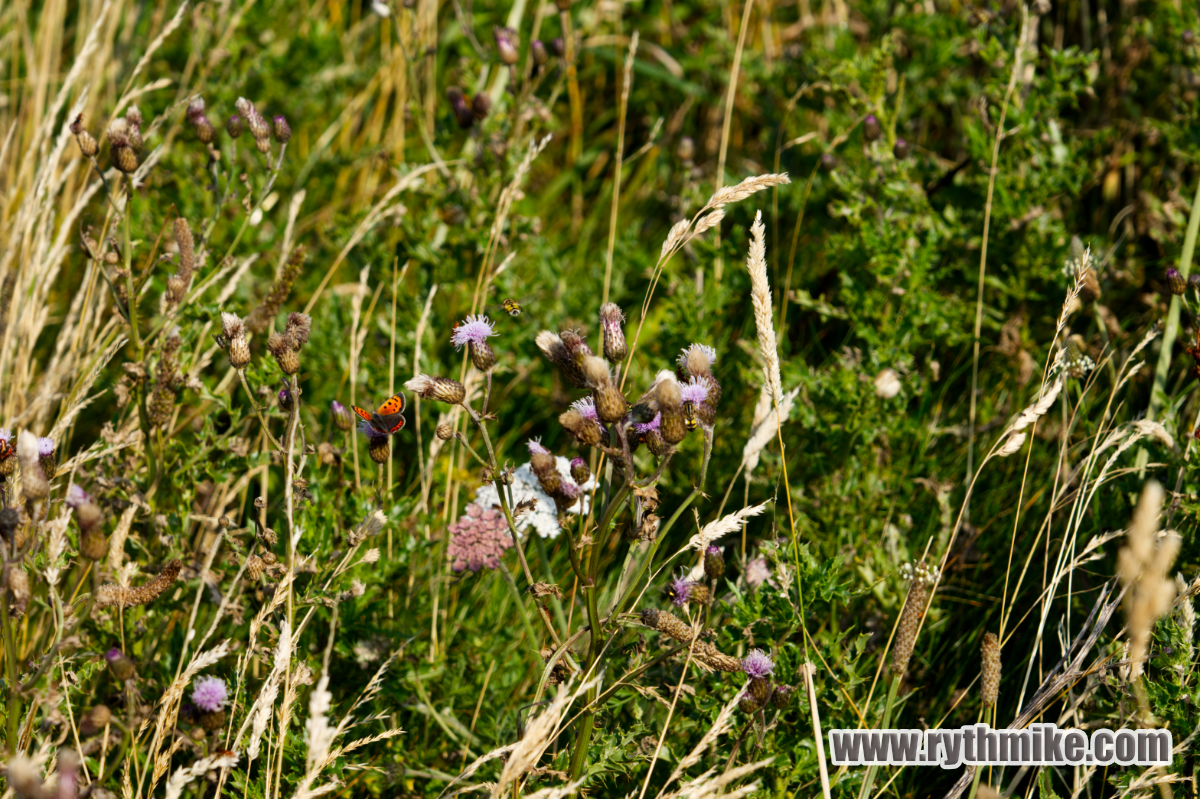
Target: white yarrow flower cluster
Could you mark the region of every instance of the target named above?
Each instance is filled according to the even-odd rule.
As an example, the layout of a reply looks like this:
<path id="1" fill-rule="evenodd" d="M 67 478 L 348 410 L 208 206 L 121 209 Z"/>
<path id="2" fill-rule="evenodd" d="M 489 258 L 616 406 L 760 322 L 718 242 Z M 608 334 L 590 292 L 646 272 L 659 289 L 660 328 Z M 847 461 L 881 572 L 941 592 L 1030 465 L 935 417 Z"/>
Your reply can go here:
<path id="1" fill-rule="evenodd" d="M 529 499 L 537 499 L 536 508 L 515 521 L 518 532 L 524 532 L 532 526 L 541 538 L 555 539 L 561 531 L 559 524 L 554 500 L 542 490 L 537 477 L 533 474 L 529 463 L 525 463 L 514 470 L 511 494 L 514 505 Z M 496 483 L 480 486 L 475 495 L 475 503 L 486 509 L 499 504 Z M 581 497 L 578 503 L 567 512 L 573 515 L 587 513 L 592 489 L 596 486 L 594 477 L 580 485 Z M 573 482 L 570 472 L 570 460 L 559 455 L 556 459 L 558 470 L 563 480 Z"/>

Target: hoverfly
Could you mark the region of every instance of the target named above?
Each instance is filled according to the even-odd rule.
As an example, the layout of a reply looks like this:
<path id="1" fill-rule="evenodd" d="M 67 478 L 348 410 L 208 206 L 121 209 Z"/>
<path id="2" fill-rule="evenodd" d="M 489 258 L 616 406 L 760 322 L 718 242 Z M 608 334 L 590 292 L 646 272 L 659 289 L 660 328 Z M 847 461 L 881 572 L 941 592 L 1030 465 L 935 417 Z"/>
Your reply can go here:
<path id="1" fill-rule="evenodd" d="M 688 431 L 694 431 L 697 427 L 697 416 L 694 401 L 688 400 L 683 403 L 682 408 L 684 416 L 685 425 Z"/>

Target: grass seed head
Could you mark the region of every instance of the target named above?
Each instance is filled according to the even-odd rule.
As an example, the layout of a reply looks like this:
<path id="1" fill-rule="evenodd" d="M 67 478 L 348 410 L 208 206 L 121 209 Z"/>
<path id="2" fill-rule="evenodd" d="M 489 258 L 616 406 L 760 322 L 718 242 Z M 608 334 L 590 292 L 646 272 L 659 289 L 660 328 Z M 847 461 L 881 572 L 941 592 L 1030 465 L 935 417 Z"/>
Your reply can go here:
<path id="1" fill-rule="evenodd" d="M 906 670 L 913 651 L 929 594 L 929 588 L 937 580 L 937 567 L 928 568 L 922 560 L 911 572 L 909 589 L 897 628 L 893 648 L 893 657 L 892 668 L 895 675 L 902 677 Z"/>
<path id="2" fill-rule="evenodd" d="M 982 656 L 981 687 L 980 694 L 982 703 L 986 707 L 992 707 L 997 703 L 1001 671 L 1000 646 L 998 637 L 993 632 L 986 632 L 982 641 Z"/>

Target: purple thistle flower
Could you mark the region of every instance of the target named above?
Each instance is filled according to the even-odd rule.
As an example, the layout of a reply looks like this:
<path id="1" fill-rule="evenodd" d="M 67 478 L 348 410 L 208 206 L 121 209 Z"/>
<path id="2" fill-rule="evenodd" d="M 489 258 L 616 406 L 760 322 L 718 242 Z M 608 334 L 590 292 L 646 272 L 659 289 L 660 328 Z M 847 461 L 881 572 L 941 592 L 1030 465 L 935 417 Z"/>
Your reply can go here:
<path id="1" fill-rule="evenodd" d="M 5 428 L 0 428 L 0 440 L 7 444 L 12 445 L 12 440 L 13 434 L 9 429 Z"/>
<path id="2" fill-rule="evenodd" d="M 649 423 L 633 423 L 632 428 L 635 433 L 642 434 L 654 431 L 658 431 L 661 425 L 661 415 L 659 412 Z"/>
<path id="3" fill-rule="evenodd" d="M 707 547 L 706 554 L 715 555 L 721 555 L 722 551 L 720 547 L 714 544 Z"/>
<path id="4" fill-rule="evenodd" d="M 123 654 L 119 648 L 115 647 L 109 649 L 105 655 L 106 661 L 110 662 L 114 662 L 122 658 Z"/>
<path id="5" fill-rule="evenodd" d="M 55 443 L 50 437 L 39 437 L 37 440 L 38 452 L 39 456 L 44 457 L 53 455 L 55 452 Z"/>
<path id="6" fill-rule="evenodd" d="M 752 678 L 765 678 L 773 672 L 774 665 L 769 655 L 759 649 L 754 649 L 749 652 L 742 664 L 742 669 L 745 674 Z"/>
<path id="7" fill-rule="evenodd" d="M 504 552 L 513 545 L 504 517 L 493 509 L 485 510 L 474 502 L 466 507 L 466 514 L 447 528 L 451 536 L 447 548 L 447 554 L 451 561 L 451 568 L 455 573 L 469 570 L 476 573 L 485 568 L 497 568 Z"/>
<path id="8" fill-rule="evenodd" d="M 698 380 L 693 376 L 689 382 L 681 385 L 681 395 L 684 402 L 690 401 L 695 405 L 699 405 L 703 403 L 708 399 L 709 393 L 709 386 L 707 382 Z"/>
<path id="9" fill-rule="evenodd" d="M 691 584 L 684 577 L 677 577 L 671 583 L 668 589 L 668 594 L 673 605 L 677 607 L 682 607 L 688 603 L 691 592 Z"/>
<path id="10" fill-rule="evenodd" d="M 717 361 L 717 352 L 713 347 L 702 344 L 695 343 L 684 349 L 678 359 L 678 363 L 680 367 L 686 367 L 690 355 L 694 352 L 698 352 L 707 357 L 710 368 Z"/>
<path id="11" fill-rule="evenodd" d="M 547 455 L 551 454 L 549 450 L 542 445 L 538 439 L 530 439 L 527 443 L 527 445 L 530 455 L 543 454 Z"/>
<path id="12" fill-rule="evenodd" d="M 594 401 L 590 396 L 576 401 L 571 404 L 571 408 L 579 412 L 582 417 L 587 420 L 599 423 L 597 412 L 595 406 Z"/>
<path id="13" fill-rule="evenodd" d="M 388 434 L 376 429 L 368 422 L 364 420 L 359 422 L 357 428 L 359 432 L 365 435 L 368 439 L 372 440 L 384 438 L 388 438 Z"/>
<path id="14" fill-rule="evenodd" d="M 228 700 L 228 689 L 224 680 L 217 677 L 205 676 L 195 680 L 192 698 L 193 703 L 202 710 L 209 712 L 221 711 Z"/>
<path id="15" fill-rule="evenodd" d="M 494 331 L 494 324 L 488 320 L 486 316 L 480 315 L 471 315 L 455 329 L 451 340 L 457 349 L 461 349 L 464 345 L 471 344 L 479 345 L 486 343 L 486 339 L 491 336 L 497 335 Z"/>
<path id="16" fill-rule="evenodd" d="M 71 508 L 76 509 L 85 504 L 93 502 L 91 496 L 78 485 L 73 483 L 68 489 L 65 499 L 65 504 Z"/>

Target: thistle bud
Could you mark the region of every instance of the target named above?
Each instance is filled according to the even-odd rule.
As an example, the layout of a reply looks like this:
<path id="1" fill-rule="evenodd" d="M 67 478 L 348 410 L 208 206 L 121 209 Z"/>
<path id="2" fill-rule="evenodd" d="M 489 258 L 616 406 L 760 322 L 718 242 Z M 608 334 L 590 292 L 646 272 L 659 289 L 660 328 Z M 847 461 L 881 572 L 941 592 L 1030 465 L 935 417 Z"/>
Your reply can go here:
<path id="1" fill-rule="evenodd" d="M 349 410 L 339 402 L 335 400 L 331 402 L 331 413 L 334 426 L 339 430 L 345 432 L 350 430 L 353 425 L 353 418 Z"/>
<path id="2" fill-rule="evenodd" d="M 591 478 L 591 474 L 587 464 L 581 457 L 576 457 L 570 461 L 570 471 L 572 479 L 579 485 L 585 485 Z"/>
<path id="3" fill-rule="evenodd" d="M 258 582 L 262 577 L 264 570 L 264 563 L 262 558 L 257 555 L 252 555 L 246 559 L 246 573 L 249 579 L 254 582 Z"/>
<path id="4" fill-rule="evenodd" d="M 628 408 L 628 403 L 625 397 L 617 387 L 610 382 L 592 391 L 592 398 L 594 402 L 598 419 L 607 424 L 615 423 L 623 418 Z"/>
<path id="5" fill-rule="evenodd" d="M 534 62 L 539 67 L 543 66 L 547 63 L 549 56 L 545 44 L 540 40 L 535 40 L 531 41 L 530 49 Z"/>
<path id="6" fill-rule="evenodd" d="M 186 117 L 190 123 L 196 118 L 203 115 L 206 109 L 206 103 L 202 97 L 197 97 L 189 102 L 185 112 Z"/>
<path id="7" fill-rule="evenodd" d="M 126 121 L 131 125 L 135 125 L 139 127 L 145 123 L 141 112 L 138 106 L 135 104 L 129 107 L 125 114 Z"/>
<path id="8" fill-rule="evenodd" d="M 664 380 L 659 383 L 658 396 L 661 418 L 660 431 L 663 439 L 667 444 L 674 445 L 682 441 L 687 433 L 686 419 L 682 406 L 682 395 L 680 386 L 673 376 L 668 380 Z"/>
<path id="9" fill-rule="evenodd" d="M 275 139 L 282 144 L 286 144 L 292 136 L 292 132 L 285 116 L 281 114 L 274 116 L 272 122 L 272 132 Z"/>
<path id="10" fill-rule="evenodd" d="M 652 454 L 658 457 L 665 456 L 670 449 L 670 447 L 664 439 L 660 429 L 648 430 L 639 436 L 639 443 L 644 443 Z"/>
<path id="11" fill-rule="evenodd" d="M 86 130 L 81 130 L 76 136 L 77 143 L 84 157 L 90 158 L 94 157 L 98 152 L 98 142 L 90 132 Z"/>
<path id="12" fill-rule="evenodd" d="M 893 148 L 893 155 L 898 160 L 904 160 L 909 157 L 911 150 L 911 144 L 902 138 L 897 138 Z"/>
<path id="13" fill-rule="evenodd" d="M 752 678 L 748 687 L 748 692 L 759 706 L 765 705 L 771 697 L 772 689 L 769 679 L 763 678 Z"/>
<path id="14" fill-rule="evenodd" d="M 415 378 L 411 379 L 404 384 L 406 388 L 425 399 L 432 399 L 450 404 L 461 404 L 465 398 L 465 387 L 457 381 L 449 378 L 431 376 L 424 374 L 418 374 Z"/>
<path id="15" fill-rule="evenodd" d="M 469 342 L 468 349 L 472 362 L 477 369 L 482 372 L 487 372 L 495 366 L 496 362 L 496 357 L 494 351 L 486 341 L 479 342 Z"/>
<path id="16" fill-rule="evenodd" d="M 997 703 L 999 685 L 1001 673 L 1000 644 L 997 635 L 988 631 L 983 637 L 982 646 L 982 666 L 980 696 L 982 704 L 986 707 L 992 707 Z"/>
<path id="17" fill-rule="evenodd" d="M 830 153 L 824 153 L 820 158 L 820 166 L 826 171 L 833 171 L 839 163 L 836 157 Z"/>
<path id="18" fill-rule="evenodd" d="M 490 96 L 486 91 L 481 91 L 474 96 L 471 103 L 472 114 L 475 119 L 481 121 L 487 118 L 490 113 L 492 106 L 492 101 Z"/>
<path id="19" fill-rule="evenodd" d="M 739 709 L 743 712 L 749 715 L 756 713 L 762 708 L 753 695 L 748 692 L 742 695 L 739 701 Z"/>
<path id="20" fill-rule="evenodd" d="M 519 40 L 515 31 L 508 27 L 493 27 L 493 33 L 498 55 L 501 61 L 508 66 L 516 64 L 519 58 L 518 44 Z"/>
<path id="21" fill-rule="evenodd" d="M 445 423 L 437 425 L 435 432 L 438 439 L 445 441 L 454 438 L 454 430 L 451 424 Z"/>
<path id="22" fill-rule="evenodd" d="M 572 0 L 555 0 L 556 6 L 560 12 L 564 12 L 569 11 L 572 4 Z"/>
<path id="23" fill-rule="evenodd" d="M 782 684 L 776 686 L 770 697 L 770 703 L 776 709 L 781 710 L 785 709 L 791 705 L 795 690 L 793 686 Z"/>
<path id="24" fill-rule="evenodd" d="M 703 561 L 705 576 L 711 580 L 719 580 L 724 576 L 725 570 L 725 564 L 721 548 L 715 545 L 711 545 L 706 549 Z"/>
<path id="25" fill-rule="evenodd" d="M 562 485 L 561 475 L 558 470 L 556 458 L 536 441 L 530 441 L 529 446 L 531 455 L 530 464 L 531 471 L 536 475 L 542 488 L 548 495 L 553 496 L 559 492 Z"/>
<path id="26" fill-rule="evenodd" d="M 144 141 L 140 127 L 140 123 L 134 123 L 130 122 L 128 126 L 128 131 L 127 135 L 130 148 L 138 155 L 142 152 L 144 145 Z"/>
<path id="27" fill-rule="evenodd" d="M 570 350 L 562 336 L 543 329 L 535 338 L 535 342 L 546 358 L 559 368 L 563 375 L 572 386 L 583 389 L 586 385 L 579 365 L 575 363 Z"/>
<path id="28" fill-rule="evenodd" d="M 40 463 L 42 447 L 41 440 L 28 431 L 22 431 L 18 437 L 17 448 L 17 455 L 22 469 L 21 492 L 27 499 L 38 500 L 45 498 L 49 492 L 49 479 L 45 474 Z"/>
<path id="29" fill-rule="evenodd" d="M 562 37 L 556 37 L 549 42 L 548 49 L 550 54 L 557 58 L 563 58 L 565 54 L 565 43 Z"/>
<path id="30" fill-rule="evenodd" d="M 135 676 L 135 667 L 133 661 L 127 657 L 118 649 L 114 647 L 107 652 L 105 657 L 109 671 L 118 682 L 125 682 L 131 679 Z"/>
<path id="31" fill-rule="evenodd" d="M 203 712 L 199 714 L 198 721 L 199 725 L 205 730 L 209 732 L 214 732 L 223 729 L 226 719 L 226 714 L 224 710 L 216 710 L 218 711 Z"/>
<path id="32" fill-rule="evenodd" d="M 1167 269 L 1166 274 L 1169 290 L 1172 295 L 1179 296 L 1183 295 L 1186 291 L 1187 287 L 1187 280 L 1176 268 L 1172 267 Z"/>
<path id="33" fill-rule="evenodd" d="M 38 461 L 47 480 L 52 480 L 57 473 L 56 452 L 56 447 L 54 442 L 51 438 L 45 437 L 37 437 L 38 457 Z"/>
<path id="34" fill-rule="evenodd" d="M 235 314 L 227 313 L 222 313 L 223 341 L 228 353 L 231 365 L 236 369 L 242 369 L 250 362 L 251 356 L 249 346 L 245 339 L 245 328 L 243 320 Z"/>
<path id="35" fill-rule="evenodd" d="M 83 557 L 94 562 L 102 560 L 108 550 L 107 537 L 96 524 L 89 528 L 82 529 L 79 540 L 79 551 Z M 81 508 L 79 517 L 81 526 L 83 528 L 82 515 L 83 508 Z M 95 509 L 98 514 L 100 508 L 89 503 L 90 507 Z"/>
<path id="36" fill-rule="evenodd" d="M 238 114 L 233 114 L 228 119 L 226 125 L 226 129 L 231 138 L 236 139 L 241 136 L 245 128 L 242 118 Z"/>
<path id="37" fill-rule="evenodd" d="M 561 516 L 569 512 L 578 502 L 582 493 L 578 486 L 573 483 L 562 480 L 558 491 L 552 495 L 558 514 Z"/>
<path id="38" fill-rule="evenodd" d="M 284 374 L 293 375 L 299 371 L 300 363 L 297 351 L 294 346 L 294 342 L 291 337 L 280 333 L 272 333 L 268 339 L 267 346 L 268 351 L 272 354 Z"/>
<path id="39" fill-rule="evenodd" d="M 880 138 L 882 132 L 880 123 L 877 117 L 873 114 L 868 114 L 863 120 L 863 131 L 864 139 L 868 142 L 873 142 Z"/>
<path id="40" fill-rule="evenodd" d="M 14 537 L 21 525 L 21 512 L 15 508 L 5 507 L 0 509 L 0 538 L 7 542 L 12 542 Z"/>
<path id="41" fill-rule="evenodd" d="M 625 318 L 623 313 L 619 307 L 613 303 L 605 303 L 600 309 L 599 313 L 603 335 L 603 347 L 604 357 L 611 363 L 620 363 L 626 358 L 628 351 L 623 328 Z"/>
<path id="42" fill-rule="evenodd" d="M 390 436 L 381 436 L 379 437 L 370 437 L 369 442 L 368 452 L 372 461 L 381 465 L 387 462 L 390 457 Z"/>

